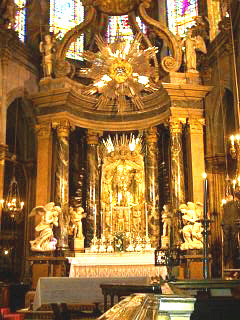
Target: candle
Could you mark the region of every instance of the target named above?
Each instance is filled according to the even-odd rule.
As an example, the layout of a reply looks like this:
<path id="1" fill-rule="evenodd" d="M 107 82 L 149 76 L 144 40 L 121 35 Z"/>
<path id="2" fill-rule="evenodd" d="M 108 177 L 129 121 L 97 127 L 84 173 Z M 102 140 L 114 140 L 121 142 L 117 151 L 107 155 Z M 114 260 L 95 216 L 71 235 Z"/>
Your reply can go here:
<path id="1" fill-rule="evenodd" d="M 101 236 L 103 233 L 103 211 L 102 209 L 100 213 L 101 215 Z"/>
<path id="2" fill-rule="evenodd" d="M 204 219 L 207 219 L 207 174 L 205 173 L 203 174 L 204 182 Z"/>
<path id="3" fill-rule="evenodd" d="M 94 236 L 96 236 L 96 232 L 97 222 L 97 212 L 96 203 L 95 206 L 95 215 L 94 219 L 95 217 L 94 222 Z"/>
<path id="4" fill-rule="evenodd" d="M 131 232 L 131 211 L 129 207 L 129 232 Z"/>
<path id="5" fill-rule="evenodd" d="M 148 216 L 147 207 L 147 203 L 145 203 L 145 213 L 146 227 L 146 237 L 148 237 Z"/>
<path id="6" fill-rule="evenodd" d="M 111 234 L 112 236 L 113 226 L 113 214 L 112 205 L 112 201 L 111 204 Z"/>
<path id="7" fill-rule="evenodd" d="M 234 146 L 234 136 L 233 135 L 230 137 L 232 146 Z"/>

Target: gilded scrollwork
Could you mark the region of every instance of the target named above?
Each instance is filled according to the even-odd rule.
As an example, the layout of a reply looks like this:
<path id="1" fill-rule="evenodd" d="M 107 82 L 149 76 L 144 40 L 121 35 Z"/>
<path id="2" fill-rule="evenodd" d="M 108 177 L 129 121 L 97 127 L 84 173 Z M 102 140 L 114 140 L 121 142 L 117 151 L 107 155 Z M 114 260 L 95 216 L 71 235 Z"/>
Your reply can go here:
<path id="1" fill-rule="evenodd" d="M 142 1 L 144 2 L 140 4 L 139 9 L 139 13 L 145 24 L 152 28 L 153 28 L 153 30 L 161 39 L 165 40 L 167 44 L 172 52 L 172 56 L 170 57 L 165 57 L 162 61 L 161 63 L 163 68 L 166 72 L 174 72 L 178 71 L 181 65 L 182 61 L 182 56 L 181 39 L 179 39 L 173 35 L 171 31 L 165 26 L 158 21 L 157 21 L 153 19 L 147 14 L 146 10 L 149 6 L 149 1 Z"/>

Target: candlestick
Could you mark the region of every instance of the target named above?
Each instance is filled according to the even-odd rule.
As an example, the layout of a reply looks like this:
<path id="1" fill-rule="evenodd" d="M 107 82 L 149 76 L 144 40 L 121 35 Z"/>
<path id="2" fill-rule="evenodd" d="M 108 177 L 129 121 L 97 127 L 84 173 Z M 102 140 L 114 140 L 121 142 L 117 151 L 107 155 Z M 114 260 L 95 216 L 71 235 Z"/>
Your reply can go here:
<path id="1" fill-rule="evenodd" d="M 148 237 L 148 216 L 147 207 L 147 203 L 145 203 L 145 218 L 146 222 L 145 220 L 146 224 L 146 237 Z"/>
<path id="2" fill-rule="evenodd" d="M 204 241 L 203 242 L 203 271 L 204 279 L 208 279 L 208 226 L 209 220 L 208 222 L 207 205 L 207 189 L 208 185 L 207 181 L 207 177 L 206 173 L 203 174 L 204 182 L 204 209 L 203 230 Z"/>

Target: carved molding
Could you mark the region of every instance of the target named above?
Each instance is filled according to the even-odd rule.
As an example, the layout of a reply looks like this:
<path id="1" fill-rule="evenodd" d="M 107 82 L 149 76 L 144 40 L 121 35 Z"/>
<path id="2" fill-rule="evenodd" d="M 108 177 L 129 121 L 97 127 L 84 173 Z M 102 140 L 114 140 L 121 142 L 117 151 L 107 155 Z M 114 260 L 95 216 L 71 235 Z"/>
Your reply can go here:
<path id="1" fill-rule="evenodd" d="M 90 145 L 98 145 L 99 141 L 99 137 L 104 133 L 102 132 L 89 129 L 87 133 L 87 144 Z"/>
<path id="2" fill-rule="evenodd" d="M 203 127 L 204 127 L 206 123 L 205 119 L 201 118 L 203 119 L 195 119 L 189 118 L 187 122 L 188 122 L 191 135 L 192 134 L 203 134 Z"/>
<path id="3" fill-rule="evenodd" d="M 51 122 L 45 122 L 35 125 L 35 131 L 38 137 L 41 138 L 47 138 L 51 136 L 52 132 L 52 127 Z"/>
<path id="4" fill-rule="evenodd" d="M 151 128 L 146 130 L 145 132 L 146 136 L 146 140 L 148 144 L 157 143 L 158 139 L 158 135 L 156 134 L 158 134 L 157 129 L 156 127 L 151 127 Z"/>

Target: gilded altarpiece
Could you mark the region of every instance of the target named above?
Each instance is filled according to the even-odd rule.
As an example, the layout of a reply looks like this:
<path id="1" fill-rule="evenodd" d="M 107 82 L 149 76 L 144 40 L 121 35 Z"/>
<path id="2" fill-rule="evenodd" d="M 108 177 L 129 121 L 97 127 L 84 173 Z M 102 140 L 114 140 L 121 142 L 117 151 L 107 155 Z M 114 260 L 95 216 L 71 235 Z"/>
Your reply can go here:
<path id="1" fill-rule="evenodd" d="M 137 236 L 144 237 L 146 230 L 146 226 L 145 201 L 145 183 L 144 162 L 144 158 L 141 151 L 142 147 L 141 143 L 136 139 L 137 144 L 125 143 L 121 139 L 110 149 L 103 144 L 101 148 L 102 168 L 101 191 L 101 195 L 102 213 L 103 217 L 102 222 L 102 228 L 105 235 L 108 238 L 117 233 L 131 234 L 135 240 Z"/>

